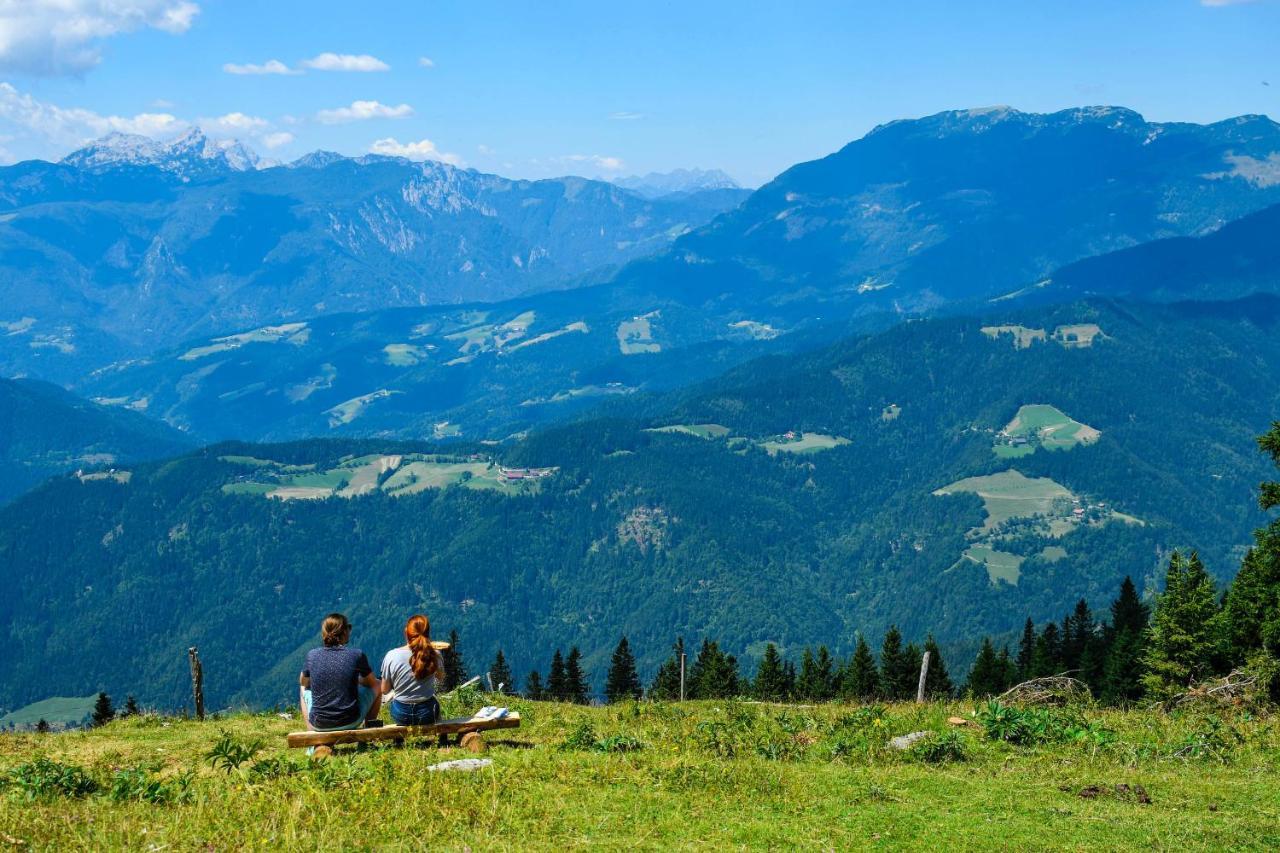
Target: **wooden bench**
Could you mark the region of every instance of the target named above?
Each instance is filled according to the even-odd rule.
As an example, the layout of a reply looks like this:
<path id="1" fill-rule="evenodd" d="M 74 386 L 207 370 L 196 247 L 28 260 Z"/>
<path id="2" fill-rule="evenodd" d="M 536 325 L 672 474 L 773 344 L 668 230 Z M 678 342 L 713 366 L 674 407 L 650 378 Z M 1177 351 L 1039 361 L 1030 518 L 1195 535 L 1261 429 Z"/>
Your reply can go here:
<path id="1" fill-rule="evenodd" d="M 458 735 L 458 744 L 472 752 L 479 753 L 485 748 L 481 732 L 490 730 L 519 728 L 521 719 L 517 712 L 509 712 L 506 716 L 494 719 L 455 718 L 443 720 L 431 725 L 415 726 L 386 725 L 379 727 L 327 732 L 313 731 L 291 732 L 285 737 L 290 748 L 315 747 L 315 757 L 326 757 L 332 754 L 333 747 L 340 744 L 369 742 L 389 740 L 402 744 L 407 738 L 436 737 L 445 746 L 450 735 Z"/>

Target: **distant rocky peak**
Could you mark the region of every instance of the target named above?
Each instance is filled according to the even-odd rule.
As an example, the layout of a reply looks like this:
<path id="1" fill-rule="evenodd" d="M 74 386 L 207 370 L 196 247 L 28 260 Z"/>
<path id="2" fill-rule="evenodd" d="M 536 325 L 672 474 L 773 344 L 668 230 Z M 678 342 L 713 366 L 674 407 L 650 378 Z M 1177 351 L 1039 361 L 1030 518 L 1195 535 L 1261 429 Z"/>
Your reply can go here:
<path id="1" fill-rule="evenodd" d="M 113 132 L 64 157 L 62 163 L 86 169 L 105 170 L 127 166 L 151 166 L 188 178 L 198 175 L 226 171 L 248 171 L 256 168 L 259 161 L 257 154 L 238 140 L 211 138 L 194 126 L 177 137 L 167 141 L 158 141 L 142 135 Z"/>
<path id="2" fill-rule="evenodd" d="M 740 185 L 721 169 L 686 169 L 682 168 L 662 173 L 654 172 L 641 176 L 633 176 L 618 178 L 612 181 L 616 185 L 649 198 L 654 198 L 675 193 L 685 193 L 716 189 L 737 189 Z"/>

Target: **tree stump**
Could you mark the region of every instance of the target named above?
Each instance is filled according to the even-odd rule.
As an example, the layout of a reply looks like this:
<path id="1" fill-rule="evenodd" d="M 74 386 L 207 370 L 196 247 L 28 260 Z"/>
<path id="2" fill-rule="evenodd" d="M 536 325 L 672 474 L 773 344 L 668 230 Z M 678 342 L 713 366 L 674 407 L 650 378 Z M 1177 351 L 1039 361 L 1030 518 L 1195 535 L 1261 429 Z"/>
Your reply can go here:
<path id="1" fill-rule="evenodd" d="M 467 732 L 461 736 L 460 743 L 461 747 L 473 753 L 481 753 L 485 751 L 486 747 L 481 734 L 478 732 Z"/>
<path id="2" fill-rule="evenodd" d="M 320 745 L 315 747 L 311 757 L 317 760 L 323 760 L 329 758 L 333 753 L 333 748 L 328 745 Z"/>

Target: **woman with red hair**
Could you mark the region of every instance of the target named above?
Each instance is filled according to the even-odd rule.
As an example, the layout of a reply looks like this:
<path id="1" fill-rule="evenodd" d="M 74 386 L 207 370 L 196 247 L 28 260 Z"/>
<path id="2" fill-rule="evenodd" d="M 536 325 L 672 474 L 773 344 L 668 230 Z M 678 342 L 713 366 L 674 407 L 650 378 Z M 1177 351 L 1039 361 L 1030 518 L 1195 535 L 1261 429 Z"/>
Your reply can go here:
<path id="1" fill-rule="evenodd" d="M 390 715 L 397 725 L 428 725 L 436 722 L 440 714 L 440 706 L 435 694 L 438 681 L 444 681 L 444 660 L 430 640 L 430 625 L 427 616 L 419 614 L 411 617 L 406 624 L 404 630 L 406 645 L 393 649 L 386 654 L 382 663 L 382 692 L 393 696 L 389 704 Z"/>

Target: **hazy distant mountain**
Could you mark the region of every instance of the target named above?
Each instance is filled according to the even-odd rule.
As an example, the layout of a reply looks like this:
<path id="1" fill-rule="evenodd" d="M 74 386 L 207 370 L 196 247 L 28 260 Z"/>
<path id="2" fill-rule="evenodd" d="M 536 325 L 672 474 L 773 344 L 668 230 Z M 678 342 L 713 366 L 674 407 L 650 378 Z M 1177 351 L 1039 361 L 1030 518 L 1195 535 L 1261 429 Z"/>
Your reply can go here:
<path id="1" fill-rule="evenodd" d="M 1170 238 L 1078 261 L 1034 284 L 1006 296 L 1030 302 L 1061 301 L 1095 295 L 1167 301 L 1191 298 L 1221 300 L 1258 292 L 1280 293 L 1280 205 L 1275 205 L 1241 218 L 1205 236 Z"/>
<path id="2" fill-rule="evenodd" d="M 795 166 L 755 192 L 744 204 L 676 242 L 664 273 L 712 295 L 728 291 L 778 304 L 845 302 L 843 311 L 862 310 L 867 304 L 919 310 L 955 301 L 1008 293 L 1072 261 L 1162 238 L 1204 234 L 1280 199 L 1280 125 L 1263 116 L 1244 116 L 1208 125 L 1147 122 L 1136 112 L 1116 107 L 1094 107 L 1042 115 L 1001 108 L 956 111 L 884 125 L 826 158 Z M 641 274 L 653 275 L 647 264 L 638 265 Z"/>
<path id="3" fill-rule="evenodd" d="M 128 410 L 97 405 L 76 397 L 56 386 L 42 381 L 0 379 L 0 459 L 6 474 L 0 480 L 0 504 L 53 475 L 80 468 L 95 470 L 114 465 L 167 456 L 189 447 L 190 440 L 165 425 Z"/>
<path id="4" fill-rule="evenodd" d="M 5 282 L 0 322 L 0 371 L 64 379 L 119 358 L 131 357 L 196 336 L 333 312 L 508 298 L 516 294 L 572 286 L 594 270 L 599 278 L 623 262 L 662 250 L 676 237 L 741 200 L 694 194 L 650 201 L 610 183 L 577 178 L 522 182 L 437 163 L 371 156 L 356 159 L 318 152 L 285 167 L 254 169 L 254 156 L 236 143 L 211 141 L 194 131 L 168 144 L 114 134 L 56 163 L 31 161 L 0 169 L 0 281 Z"/>
<path id="5" fill-rule="evenodd" d="M 632 176 L 619 178 L 612 180 L 616 185 L 629 189 L 647 198 L 655 198 L 676 193 L 687 193 L 704 190 L 740 189 L 740 185 L 720 169 L 677 169 L 672 171 L 662 173 L 652 172 L 642 176 Z"/>

